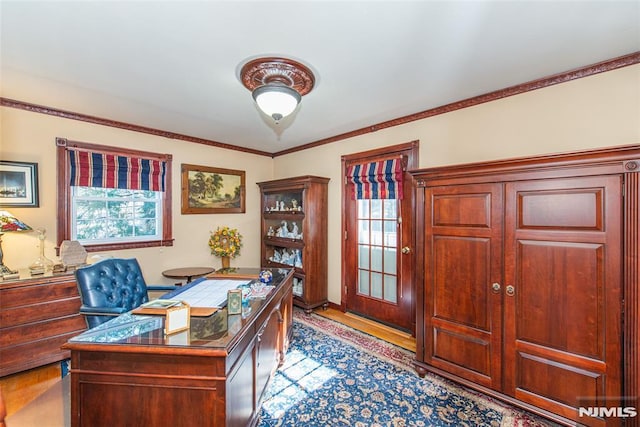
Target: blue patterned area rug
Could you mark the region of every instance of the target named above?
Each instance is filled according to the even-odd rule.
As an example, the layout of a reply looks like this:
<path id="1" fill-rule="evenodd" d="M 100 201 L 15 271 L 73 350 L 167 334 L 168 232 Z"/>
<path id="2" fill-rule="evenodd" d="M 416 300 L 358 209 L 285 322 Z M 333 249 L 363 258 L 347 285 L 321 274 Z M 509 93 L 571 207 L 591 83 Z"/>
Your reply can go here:
<path id="1" fill-rule="evenodd" d="M 516 426 L 539 427 L 556 426 L 551 423 L 431 374 L 421 378 L 415 373 L 412 364 L 414 354 L 401 348 L 315 314 L 308 315 L 294 310 L 293 338 L 284 364 L 279 368 L 266 391 L 258 425 L 262 427 L 289 426 L 355 426 L 359 427 L 382 426 L 480 426 L 509 427 Z"/>

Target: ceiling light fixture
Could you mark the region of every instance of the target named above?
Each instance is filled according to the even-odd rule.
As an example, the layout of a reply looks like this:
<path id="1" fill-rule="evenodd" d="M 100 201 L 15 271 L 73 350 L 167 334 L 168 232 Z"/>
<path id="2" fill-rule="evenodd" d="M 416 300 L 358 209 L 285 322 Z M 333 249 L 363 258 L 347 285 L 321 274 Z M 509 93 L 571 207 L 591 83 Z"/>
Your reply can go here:
<path id="1" fill-rule="evenodd" d="M 303 97 L 313 89 L 315 82 L 315 77 L 309 68 L 298 62 L 290 59 L 274 57 L 267 57 L 254 59 L 243 65 L 240 72 L 240 78 L 243 85 L 252 92 L 253 97 L 260 110 L 272 118 L 277 124 L 282 119 L 294 112 Z"/>

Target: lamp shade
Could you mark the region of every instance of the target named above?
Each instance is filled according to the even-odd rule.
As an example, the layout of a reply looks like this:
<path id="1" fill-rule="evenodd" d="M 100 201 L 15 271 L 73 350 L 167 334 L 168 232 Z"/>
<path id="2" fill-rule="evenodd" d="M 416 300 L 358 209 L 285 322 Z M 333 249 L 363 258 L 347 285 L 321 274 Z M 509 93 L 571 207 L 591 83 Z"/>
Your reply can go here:
<path id="1" fill-rule="evenodd" d="M 299 62 L 290 59 L 277 57 L 266 57 L 253 59 L 245 63 L 240 70 L 240 79 L 243 85 L 252 92 L 252 96 L 258 107 L 263 113 L 273 118 L 276 123 L 296 110 L 303 96 L 307 94 L 313 89 L 315 82 L 315 77 L 309 68 Z"/>
<path id="2" fill-rule="evenodd" d="M 281 85 L 272 84 L 259 87 L 254 90 L 252 94 L 255 101 L 261 111 L 270 116 L 277 122 L 289 115 L 296 109 L 302 97 L 293 89 L 289 87 Z"/>
<path id="3" fill-rule="evenodd" d="M 3 232 L 23 231 L 32 230 L 32 228 L 23 222 L 18 219 L 10 213 L 6 211 L 0 211 L 0 232 L 5 233 Z"/>

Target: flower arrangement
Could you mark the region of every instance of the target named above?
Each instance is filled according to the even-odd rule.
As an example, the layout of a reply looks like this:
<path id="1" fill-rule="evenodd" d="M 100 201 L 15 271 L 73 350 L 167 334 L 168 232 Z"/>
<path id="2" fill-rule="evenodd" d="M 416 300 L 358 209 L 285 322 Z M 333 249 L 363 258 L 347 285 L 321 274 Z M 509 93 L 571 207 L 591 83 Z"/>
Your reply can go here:
<path id="1" fill-rule="evenodd" d="M 208 243 L 211 250 L 211 254 L 218 257 L 230 257 L 232 258 L 240 254 L 240 249 L 242 246 L 242 236 L 237 229 L 232 229 L 227 226 L 222 227 L 218 227 L 215 232 L 211 233 Z"/>

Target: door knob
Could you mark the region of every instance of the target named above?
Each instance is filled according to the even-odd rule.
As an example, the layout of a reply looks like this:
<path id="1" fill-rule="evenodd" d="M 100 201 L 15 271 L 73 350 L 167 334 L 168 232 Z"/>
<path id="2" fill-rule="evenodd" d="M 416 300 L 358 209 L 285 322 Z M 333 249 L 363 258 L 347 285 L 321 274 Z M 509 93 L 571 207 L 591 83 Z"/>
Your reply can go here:
<path id="1" fill-rule="evenodd" d="M 407 246 L 406 246 L 402 248 L 401 251 L 404 254 L 409 254 L 411 252 L 411 248 Z"/>
<path id="2" fill-rule="evenodd" d="M 515 290 L 514 286 L 510 285 L 509 284 L 506 288 L 506 294 L 509 296 L 513 296 L 515 294 Z"/>
<path id="3" fill-rule="evenodd" d="M 498 293 L 500 291 L 501 287 L 501 286 L 498 282 L 492 284 L 492 288 L 495 293 Z"/>

